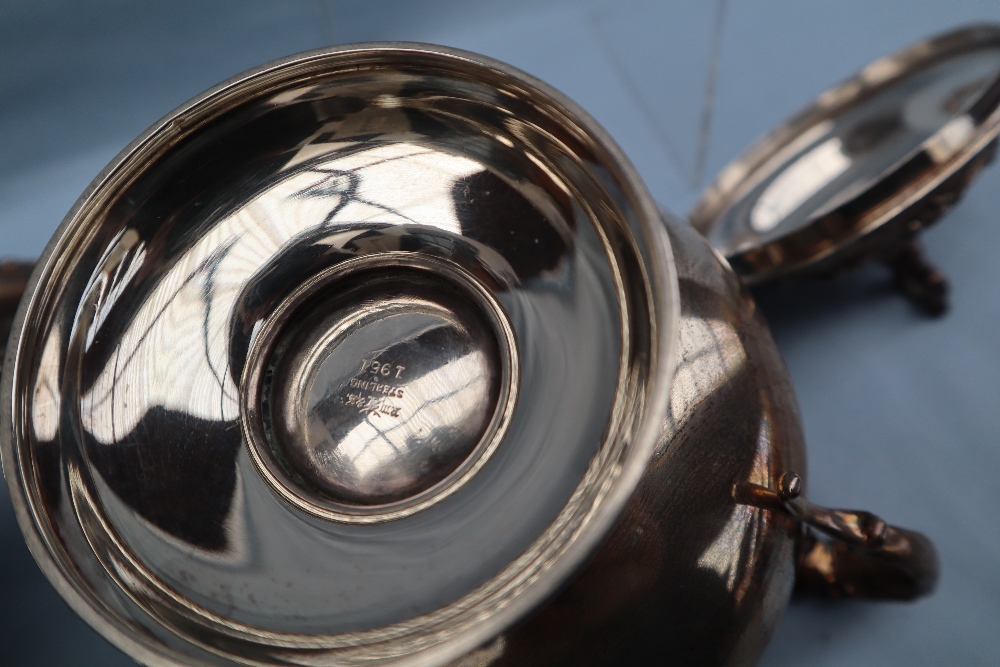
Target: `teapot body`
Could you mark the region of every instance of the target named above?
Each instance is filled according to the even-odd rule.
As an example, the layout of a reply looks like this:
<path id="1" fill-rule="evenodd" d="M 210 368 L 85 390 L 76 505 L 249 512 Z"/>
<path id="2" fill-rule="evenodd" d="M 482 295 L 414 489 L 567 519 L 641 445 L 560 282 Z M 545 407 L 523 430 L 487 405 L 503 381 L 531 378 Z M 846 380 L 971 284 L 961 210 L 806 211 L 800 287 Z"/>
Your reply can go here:
<path id="1" fill-rule="evenodd" d="M 929 541 L 865 513 L 820 509 L 801 498 L 805 448 L 794 395 L 775 343 L 741 279 L 689 224 L 661 214 L 625 156 L 582 110 L 530 76 L 473 54 L 423 45 L 371 44 L 312 52 L 260 67 L 203 94 L 155 125 L 109 165 L 72 209 L 24 288 L 0 387 L 0 455 L 19 523 L 42 570 L 76 611 L 127 653 L 150 665 L 378 665 L 384 667 L 511 667 L 753 663 L 763 650 L 797 581 L 828 594 L 912 599 L 933 589 L 937 565 Z M 804 525 L 835 538 L 817 542 Z"/>
<path id="2" fill-rule="evenodd" d="M 785 470 L 805 470 L 805 446 L 796 403 L 786 369 L 767 326 L 747 289 L 724 262 L 686 222 L 664 215 L 679 279 L 681 314 L 677 366 L 671 389 L 670 410 L 652 460 L 616 529 L 576 579 L 535 616 L 454 666 L 628 665 L 656 664 L 666 659 L 675 664 L 724 665 L 754 664 L 769 640 L 787 604 L 795 579 L 797 526 L 787 515 L 735 502 L 732 489 L 743 482 L 773 488 Z"/>

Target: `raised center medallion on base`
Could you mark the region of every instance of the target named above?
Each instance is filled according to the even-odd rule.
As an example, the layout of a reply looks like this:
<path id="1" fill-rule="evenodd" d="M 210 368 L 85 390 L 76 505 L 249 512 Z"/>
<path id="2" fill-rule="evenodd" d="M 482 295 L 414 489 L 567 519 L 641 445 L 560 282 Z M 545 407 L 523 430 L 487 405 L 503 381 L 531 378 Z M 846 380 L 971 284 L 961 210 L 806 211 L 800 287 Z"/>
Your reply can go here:
<path id="1" fill-rule="evenodd" d="M 301 506 L 330 519 L 373 522 L 403 516 L 441 500 L 474 475 L 498 444 L 511 396 L 512 354 L 502 313 L 482 292 L 431 273 L 403 267 L 368 271 L 334 282 L 293 311 L 275 340 L 260 382 L 260 418 L 267 450 L 263 462 L 274 486 Z"/>

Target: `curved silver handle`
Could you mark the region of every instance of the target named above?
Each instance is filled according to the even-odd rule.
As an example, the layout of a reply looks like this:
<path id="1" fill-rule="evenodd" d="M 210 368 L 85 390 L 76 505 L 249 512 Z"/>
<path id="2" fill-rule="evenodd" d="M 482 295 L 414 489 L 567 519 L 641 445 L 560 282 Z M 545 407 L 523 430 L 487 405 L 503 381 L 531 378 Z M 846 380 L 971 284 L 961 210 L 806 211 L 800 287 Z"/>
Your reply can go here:
<path id="1" fill-rule="evenodd" d="M 737 502 L 781 511 L 799 522 L 804 529 L 800 540 L 796 588 L 797 592 L 836 598 L 846 597 L 877 600 L 912 600 L 934 591 L 939 575 L 939 566 L 936 550 L 930 540 L 920 533 L 890 525 L 874 514 L 864 511 L 829 509 L 812 503 L 801 497 L 802 481 L 798 474 L 789 471 L 780 478 L 777 491 L 751 484 L 738 485 L 734 492 Z"/>

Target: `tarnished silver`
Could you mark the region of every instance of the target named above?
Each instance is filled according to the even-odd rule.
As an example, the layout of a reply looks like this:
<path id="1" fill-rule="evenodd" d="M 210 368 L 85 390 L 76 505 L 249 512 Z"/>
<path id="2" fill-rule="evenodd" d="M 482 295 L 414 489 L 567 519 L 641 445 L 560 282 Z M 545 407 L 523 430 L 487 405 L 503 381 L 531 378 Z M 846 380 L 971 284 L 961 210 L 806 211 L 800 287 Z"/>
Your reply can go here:
<path id="1" fill-rule="evenodd" d="M 817 571 L 803 555 L 821 543 L 803 526 L 816 516 L 758 500 L 805 468 L 803 439 L 793 393 L 775 344 L 742 281 L 690 226 L 660 212 L 625 157 L 594 121 L 555 91 L 510 66 L 464 52 L 426 45 L 371 44 L 312 52 L 267 65 L 217 87 L 166 117 L 117 157 L 80 199 L 37 264 L 14 322 L 3 382 L 0 451 L 17 518 L 45 574 L 77 612 L 128 654 L 150 665 L 399 665 L 504 666 L 653 664 L 666 656 L 682 664 L 747 664 L 761 654 L 800 573 Z M 885 560 L 836 573 L 840 591 L 899 568 Z M 934 558 L 915 564 L 924 581 L 933 582 Z"/>
<path id="2" fill-rule="evenodd" d="M 993 159 L 1000 125 L 1000 26 L 984 25 L 957 30 L 923 41 L 868 65 L 854 77 L 820 95 L 813 104 L 764 137 L 725 168 L 689 214 L 692 222 L 724 255 L 749 285 L 790 277 L 827 277 L 868 261 L 881 261 L 891 266 L 899 288 L 930 314 L 942 314 L 947 306 L 944 275 L 928 266 L 913 241 L 918 233 L 941 217 L 959 198 L 976 174 Z"/>

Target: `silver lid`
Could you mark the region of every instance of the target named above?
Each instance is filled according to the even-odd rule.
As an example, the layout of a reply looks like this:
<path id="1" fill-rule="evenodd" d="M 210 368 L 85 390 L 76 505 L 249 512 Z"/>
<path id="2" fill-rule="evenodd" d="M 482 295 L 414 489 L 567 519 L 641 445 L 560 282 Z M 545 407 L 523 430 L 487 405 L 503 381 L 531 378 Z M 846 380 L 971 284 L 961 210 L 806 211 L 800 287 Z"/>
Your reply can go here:
<path id="1" fill-rule="evenodd" d="M 571 575 L 607 533 L 644 471 L 665 417 L 679 312 L 672 256 L 653 201 L 622 154 L 588 116 L 547 86 L 502 64 L 463 52 L 424 45 L 372 44 L 317 51 L 273 63 L 235 78 L 170 114 L 116 158 L 76 204 L 39 261 L 22 302 L 3 374 L 2 458 L 18 520 L 43 571 L 72 606 L 109 639 L 141 661 L 157 664 L 440 664 L 478 646 L 531 611 Z"/>
<path id="2" fill-rule="evenodd" d="M 854 77 L 819 96 L 815 102 L 758 142 L 723 170 L 690 213 L 691 222 L 729 259 L 734 269 L 752 284 L 794 275 L 826 276 L 869 259 L 892 261 L 911 250 L 908 244 L 919 230 L 936 220 L 959 196 L 975 174 L 992 159 L 1000 123 L 1000 27 L 978 26 L 952 32 L 921 42 L 869 65 Z"/>

